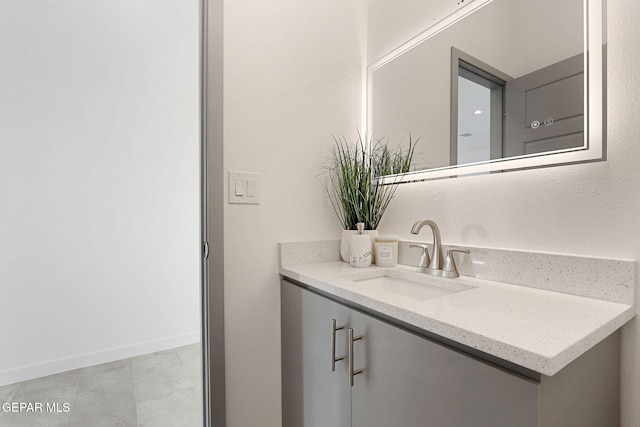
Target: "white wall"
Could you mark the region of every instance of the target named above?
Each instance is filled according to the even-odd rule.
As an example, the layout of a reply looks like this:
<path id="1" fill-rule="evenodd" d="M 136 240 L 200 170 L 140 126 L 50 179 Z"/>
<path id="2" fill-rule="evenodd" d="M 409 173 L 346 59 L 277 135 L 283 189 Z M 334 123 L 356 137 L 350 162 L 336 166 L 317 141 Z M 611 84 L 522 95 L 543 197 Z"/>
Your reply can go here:
<path id="1" fill-rule="evenodd" d="M 257 0 L 225 1 L 224 64 L 224 169 L 261 173 L 262 204 L 258 205 L 225 205 L 225 313 L 227 426 L 281 426 L 280 349 L 280 310 L 277 241 L 313 240 L 339 237 L 340 226 L 314 174 L 328 156 L 332 133 L 355 137 L 360 123 L 361 83 L 360 75 L 366 47 L 365 20 L 366 16 L 365 1 Z"/>
<path id="2" fill-rule="evenodd" d="M 636 36 L 640 27 L 640 4 L 634 0 L 608 2 L 608 160 L 603 162 L 409 184 L 400 186 L 380 227 L 382 232 L 410 237 L 409 229 L 415 220 L 427 218 L 435 220 L 440 226 L 444 243 L 640 260 L 640 190 L 640 146 L 639 142 L 640 114 L 637 107 L 640 102 L 640 42 Z M 635 319 L 623 328 L 622 353 L 622 425 L 628 427 L 640 425 L 640 341 L 638 323 Z M 422 14 L 415 8 L 405 19 L 397 13 L 393 21 L 399 32 L 418 32 L 422 29 L 414 16 Z M 370 32 L 372 22 L 382 22 L 386 9 L 382 1 L 370 0 L 369 5 Z M 369 39 L 369 52 L 384 51 L 395 35 L 386 27 L 387 38 Z"/>
<path id="3" fill-rule="evenodd" d="M 199 174 L 198 1 L 147 0 L 143 1 L 7 0 L 0 2 L 0 220 L 0 323 L 3 327 L 0 356 L 0 384 L 199 340 Z"/>

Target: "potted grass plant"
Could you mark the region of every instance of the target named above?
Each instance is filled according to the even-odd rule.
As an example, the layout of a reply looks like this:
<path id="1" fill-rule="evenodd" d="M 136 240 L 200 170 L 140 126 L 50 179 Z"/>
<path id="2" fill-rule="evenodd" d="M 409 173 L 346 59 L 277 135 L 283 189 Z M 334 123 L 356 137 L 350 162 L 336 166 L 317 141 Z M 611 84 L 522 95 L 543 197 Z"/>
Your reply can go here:
<path id="1" fill-rule="evenodd" d="M 332 206 L 343 228 L 341 243 L 341 256 L 344 261 L 348 262 L 350 236 L 356 233 L 356 223 L 364 223 L 366 232 L 372 235 L 372 240 L 377 234 L 377 227 L 394 195 L 402 175 L 411 170 L 415 145 L 410 134 L 408 149 L 396 148 L 391 150 L 385 140 L 379 139 L 366 141 L 359 133 L 356 143 L 350 143 L 344 136 L 334 137 L 334 143 L 329 163 L 324 169 L 325 180 L 321 180 L 328 195 Z M 399 178 L 385 184 L 379 178 L 386 175 L 395 175 Z"/>

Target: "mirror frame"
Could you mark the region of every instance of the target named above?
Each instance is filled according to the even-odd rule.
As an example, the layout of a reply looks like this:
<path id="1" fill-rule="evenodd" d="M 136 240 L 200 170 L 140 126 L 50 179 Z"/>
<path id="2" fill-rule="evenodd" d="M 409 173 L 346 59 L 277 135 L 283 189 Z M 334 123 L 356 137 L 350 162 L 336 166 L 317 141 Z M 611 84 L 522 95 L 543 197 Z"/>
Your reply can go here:
<path id="1" fill-rule="evenodd" d="M 583 147 L 492 160 L 461 165 L 456 165 L 411 172 L 397 176 L 393 175 L 382 177 L 383 183 L 411 182 L 454 177 L 466 175 L 492 173 L 520 169 L 527 169 L 606 160 L 606 0 L 584 0 L 584 25 L 585 78 L 584 82 L 585 142 Z M 373 72 L 419 44 L 449 27 L 494 0 L 472 0 L 405 43 L 371 64 L 367 68 L 367 88 L 365 106 L 367 135 L 373 135 Z M 449 109 L 449 105 L 442 107 Z"/>

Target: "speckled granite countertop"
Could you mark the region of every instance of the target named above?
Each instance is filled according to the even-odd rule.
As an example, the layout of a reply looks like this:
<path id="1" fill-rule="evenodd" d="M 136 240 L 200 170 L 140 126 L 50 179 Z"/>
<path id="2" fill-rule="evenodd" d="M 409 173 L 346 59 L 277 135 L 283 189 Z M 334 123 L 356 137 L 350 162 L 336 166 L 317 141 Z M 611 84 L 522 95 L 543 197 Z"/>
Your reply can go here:
<path id="1" fill-rule="evenodd" d="M 280 267 L 280 274 L 323 292 L 337 297 L 443 337 L 548 376 L 553 375 L 619 328 L 635 316 L 635 307 L 631 305 L 463 276 L 457 279 L 445 279 L 422 275 L 435 286 L 453 286 L 472 287 L 466 290 L 424 301 L 351 280 L 359 275 L 363 277 L 381 267 L 356 269 L 343 262 L 319 262 L 307 264 Z M 394 268 L 400 273 L 412 274 L 414 267 L 399 266 Z"/>

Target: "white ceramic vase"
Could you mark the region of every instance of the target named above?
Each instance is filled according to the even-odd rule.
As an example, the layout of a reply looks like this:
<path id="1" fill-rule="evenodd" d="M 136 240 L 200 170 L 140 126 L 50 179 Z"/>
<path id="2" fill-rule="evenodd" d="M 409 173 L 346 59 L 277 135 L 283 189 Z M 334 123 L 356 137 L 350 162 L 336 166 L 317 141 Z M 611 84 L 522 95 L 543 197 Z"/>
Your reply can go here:
<path id="1" fill-rule="evenodd" d="M 340 249 L 341 257 L 343 261 L 349 263 L 350 257 L 350 246 L 351 236 L 355 235 L 359 232 L 356 230 L 342 230 Z M 375 264 L 374 251 L 373 252 L 375 238 L 378 237 L 378 230 L 364 230 L 364 234 L 370 235 L 371 239 L 372 251 L 372 264 Z"/>

